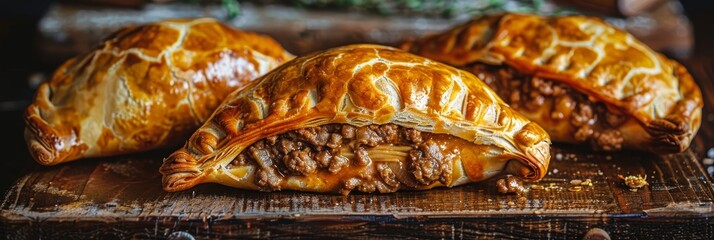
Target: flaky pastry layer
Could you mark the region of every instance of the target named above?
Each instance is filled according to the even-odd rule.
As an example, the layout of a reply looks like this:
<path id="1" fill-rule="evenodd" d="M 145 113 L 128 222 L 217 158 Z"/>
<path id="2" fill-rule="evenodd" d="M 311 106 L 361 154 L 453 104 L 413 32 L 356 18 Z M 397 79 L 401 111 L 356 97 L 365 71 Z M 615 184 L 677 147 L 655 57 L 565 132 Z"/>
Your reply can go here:
<path id="1" fill-rule="evenodd" d="M 175 146 L 181 143 L 210 116 L 213 111 L 229 93 L 293 57 L 277 43 L 268 37 L 235 29 L 211 19 L 169 20 L 124 28 L 111 35 L 90 53 L 71 59 L 58 68 L 51 80 L 40 85 L 33 102 L 27 109 L 25 115 L 25 136 L 31 155 L 42 165 L 52 165 L 81 158 L 107 156 L 143 151 L 160 147 Z"/>

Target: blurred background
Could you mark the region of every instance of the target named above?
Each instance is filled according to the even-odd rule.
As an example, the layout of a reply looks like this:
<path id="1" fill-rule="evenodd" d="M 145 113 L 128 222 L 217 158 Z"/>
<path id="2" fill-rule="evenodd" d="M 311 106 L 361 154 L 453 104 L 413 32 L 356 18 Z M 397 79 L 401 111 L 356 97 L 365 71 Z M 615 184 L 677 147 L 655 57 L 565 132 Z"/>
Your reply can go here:
<path id="1" fill-rule="evenodd" d="M 402 40 L 439 32 L 474 17 L 503 11 L 537 13 L 545 15 L 582 14 L 599 16 L 614 25 L 630 32 L 654 49 L 692 66 L 700 62 L 711 63 L 714 56 L 714 38 L 711 29 L 714 22 L 714 1 L 694 0 L 446 0 L 421 1 L 409 0 L 299 0 L 295 1 L 277 0 L 255 0 L 247 1 L 225 0 L 24 0 L 20 1 L 1 1 L 0 7 L 0 74 L 5 85 L 0 88 L 0 109 L 3 139 L 0 181 L 0 190 L 5 191 L 19 176 L 39 166 L 30 159 L 24 141 L 22 116 L 24 109 L 29 103 L 38 85 L 49 78 L 57 66 L 71 57 L 90 51 L 106 36 L 122 26 L 172 18 L 214 17 L 242 29 L 270 35 L 291 52 L 297 55 L 350 43 L 376 43 L 392 45 Z M 714 67 L 702 67 L 704 74 L 714 74 Z M 714 174 L 714 166 L 706 166 L 710 174 Z"/>

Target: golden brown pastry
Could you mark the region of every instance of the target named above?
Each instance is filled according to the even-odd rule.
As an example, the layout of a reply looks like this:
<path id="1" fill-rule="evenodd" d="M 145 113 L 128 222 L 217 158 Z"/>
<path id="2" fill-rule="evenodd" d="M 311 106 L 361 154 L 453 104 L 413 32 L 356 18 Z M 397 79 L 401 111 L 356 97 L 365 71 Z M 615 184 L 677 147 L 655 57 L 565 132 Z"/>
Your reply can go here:
<path id="1" fill-rule="evenodd" d="M 550 139 L 544 130 L 507 106 L 482 82 L 469 73 L 395 49 L 374 45 L 351 45 L 295 59 L 264 76 L 249 88 L 234 92 L 201 128 L 195 132 L 184 147 L 167 158 L 161 168 L 165 191 L 178 191 L 190 188 L 200 183 L 213 182 L 238 188 L 262 190 L 288 190 L 349 193 L 353 188 L 363 192 L 391 192 L 401 189 L 427 189 L 438 186 L 453 186 L 484 179 L 504 171 L 529 180 L 538 180 L 544 176 L 550 157 L 549 147 Z"/>
<path id="2" fill-rule="evenodd" d="M 32 156 L 42 165 L 51 165 L 86 157 L 109 156 L 180 144 L 205 120 L 229 93 L 293 57 L 277 43 L 268 37 L 237 30 L 210 19 L 191 20 L 170 20 L 121 29 L 108 38 L 95 50 L 85 55 L 69 60 L 58 69 L 50 81 L 40 85 L 34 101 L 27 109 L 25 115 L 26 128 L 25 138 Z"/>
<path id="3" fill-rule="evenodd" d="M 403 48 L 420 55 L 470 71 L 487 83 L 508 103 L 530 119 L 544 127 L 554 141 L 590 144 L 594 149 L 610 151 L 625 148 L 639 149 L 659 153 L 674 153 L 686 150 L 700 125 L 702 102 L 700 90 L 688 72 L 682 65 L 655 52 L 629 34 L 593 17 L 569 16 L 548 18 L 530 15 L 506 14 L 486 17 L 473 20 L 443 33 L 403 44 Z"/>

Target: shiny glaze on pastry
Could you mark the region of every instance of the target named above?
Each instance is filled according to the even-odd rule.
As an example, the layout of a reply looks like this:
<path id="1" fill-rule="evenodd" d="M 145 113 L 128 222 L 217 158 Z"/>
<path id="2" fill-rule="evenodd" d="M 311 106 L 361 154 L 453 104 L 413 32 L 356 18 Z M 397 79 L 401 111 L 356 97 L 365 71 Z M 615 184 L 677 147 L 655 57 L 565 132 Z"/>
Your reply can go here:
<path id="1" fill-rule="evenodd" d="M 292 58 L 278 43 L 268 37 L 235 29 L 211 19 L 169 20 L 143 25 L 126 27 L 116 32 L 90 53 L 69 60 L 57 69 L 51 80 L 40 85 L 34 101 L 27 109 L 25 115 L 26 128 L 25 136 L 31 155 L 42 165 L 51 165 L 86 157 L 108 156 L 141 151 L 180 144 L 209 117 L 213 111 L 229 93 Z"/>
<path id="2" fill-rule="evenodd" d="M 528 180 L 538 180 L 544 176 L 550 159 L 550 139 L 544 130 L 509 107 L 481 81 L 467 72 L 396 49 L 375 45 L 350 45 L 294 59 L 260 78 L 252 86 L 231 94 L 206 123 L 194 133 L 185 146 L 168 157 L 161 168 L 164 188 L 168 191 L 186 190 L 200 183 L 212 182 L 239 188 L 269 191 L 276 190 L 347 193 L 354 189 L 365 192 L 390 192 L 402 189 L 427 189 L 439 186 L 453 186 L 484 179 L 504 171 Z"/>
<path id="3" fill-rule="evenodd" d="M 403 44 L 402 48 L 423 56 L 470 71 L 489 83 L 508 103 L 529 118 L 544 127 L 555 141 L 575 143 L 590 143 L 596 150 L 617 150 L 624 148 L 639 149 L 657 153 L 674 153 L 686 150 L 700 125 L 702 105 L 701 91 L 685 68 L 677 62 L 657 53 L 627 33 L 609 25 L 598 18 L 581 16 L 545 17 L 517 14 L 504 14 L 475 19 L 445 32 Z"/>

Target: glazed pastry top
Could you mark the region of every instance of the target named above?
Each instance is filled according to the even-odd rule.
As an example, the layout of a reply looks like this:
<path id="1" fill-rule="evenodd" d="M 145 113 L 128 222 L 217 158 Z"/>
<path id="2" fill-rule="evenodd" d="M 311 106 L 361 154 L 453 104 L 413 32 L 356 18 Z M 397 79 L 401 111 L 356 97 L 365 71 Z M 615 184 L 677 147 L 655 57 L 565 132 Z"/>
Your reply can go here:
<path id="1" fill-rule="evenodd" d="M 229 93 L 293 57 L 277 43 L 268 37 L 234 29 L 212 19 L 183 20 L 179 19 L 123 28 L 110 36 L 92 52 L 69 60 L 57 70 L 51 80 L 40 85 L 34 102 L 26 112 L 27 131 L 26 136 L 31 153 L 40 163 L 50 165 L 83 157 L 104 156 L 147 150 L 153 148 L 178 144 L 203 122 Z"/>
<path id="2" fill-rule="evenodd" d="M 183 190 L 201 182 L 204 175 L 219 171 L 248 146 L 261 139 L 297 129 L 335 123 L 342 123 L 358 126 L 390 123 L 424 132 L 449 134 L 478 145 L 495 146 L 508 155 L 522 163 L 523 169 L 517 173 L 528 179 L 539 179 L 544 176 L 550 156 L 549 149 L 550 139 L 544 130 L 509 107 L 482 82 L 473 75 L 458 69 L 395 49 L 376 45 L 350 45 L 294 59 L 256 81 L 249 87 L 233 93 L 216 111 L 213 115 L 190 139 L 184 148 L 171 155 L 161 166 L 166 190 Z"/>
<path id="3" fill-rule="evenodd" d="M 461 67 L 477 62 L 496 65 L 507 64 L 523 72 L 565 83 L 590 97 L 593 101 L 606 103 L 611 111 L 631 115 L 647 128 L 648 132 L 655 137 L 670 138 L 666 141 L 683 142 L 677 151 L 683 151 L 700 126 L 702 101 L 700 90 L 686 69 L 678 63 L 654 51 L 628 33 L 614 27 L 595 17 L 579 16 L 546 17 L 517 14 L 505 14 L 476 19 L 454 28 L 444 33 L 405 43 L 403 48 L 423 56 Z"/>

